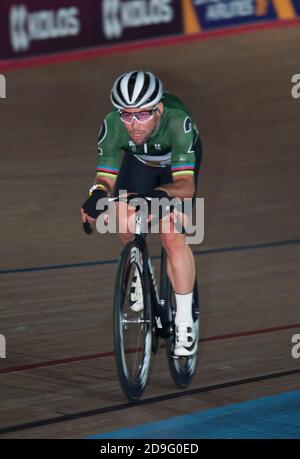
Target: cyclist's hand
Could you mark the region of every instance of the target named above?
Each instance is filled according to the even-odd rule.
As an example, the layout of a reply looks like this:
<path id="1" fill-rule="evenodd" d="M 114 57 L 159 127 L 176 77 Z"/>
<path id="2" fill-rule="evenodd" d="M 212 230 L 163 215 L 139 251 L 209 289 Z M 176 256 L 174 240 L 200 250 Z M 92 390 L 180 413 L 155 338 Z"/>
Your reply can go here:
<path id="1" fill-rule="evenodd" d="M 91 224 L 96 222 L 96 218 L 95 220 L 92 216 L 91 218 L 88 214 L 86 214 L 83 208 L 80 209 L 80 210 L 82 222 L 85 223 L 89 223 Z"/>
<path id="2" fill-rule="evenodd" d="M 101 214 L 101 210 L 97 210 L 96 207 L 99 200 L 107 197 L 107 192 L 103 189 L 99 189 L 96 185 L 91 188 L 89 192 L 89 196 L 83 204 L 81 210 L 81 216 L 83 223 L 87 222 L 92 223 L 96 221 L 97 217 Z"/>

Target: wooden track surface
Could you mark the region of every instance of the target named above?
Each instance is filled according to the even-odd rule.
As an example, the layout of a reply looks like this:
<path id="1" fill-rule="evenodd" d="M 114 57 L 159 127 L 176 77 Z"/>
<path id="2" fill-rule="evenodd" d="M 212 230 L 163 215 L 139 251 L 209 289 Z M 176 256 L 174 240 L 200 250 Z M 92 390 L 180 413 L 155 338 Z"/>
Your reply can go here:
<path id="1" fill-rule="evenodd" d="M 299 71 L 299 26 L 153 49 L 78 62 L 14 71 L 7 74 L 7 100 L 0 100 L 0 200 L 1 212 L 0 239 L 1 271 L 13 271 L 0 274 L 1 332 L 7 338 L 7 359 L 0 359 L 0 433 L 2 438 L 77 438 L 257 397 L 299 388 L 300 374 L 280 374 L 299 369 L 299 361 L 291 357 L 291 336 L 300 332 L 299 285 L 300 237 L 299 156 L 300 134 L 299 125 L 300 101 L 291 98 L 291 76 Z M 151 379 L 143 400 L 154 397 L 149 403 L 134 407 L 126 405 L 118 383 L 113 355 L 112 320 L 112 300 L 116 262 L 121 247 L 111 235 L 87 237 L 82 231 L 79 216 L 79 207 L 94 176 L 97 133 L 102 119 L 109 108 L 109 91 L 113 80 L 119 73 L 136 68 L 147 68 L 159 74 L 167 88 L 182 98 L 190 108 L 199 127 L 204 145 L 204 157 L 198 195 L 205 198 L 205 242 L 195 247 L 201 299 L 201 337 L 199 368 L 190 389 L 207 388 L 204 392 L 188 393 L 184 396 L 161 400 L 154 398 L 177 393 L 169 375 L 163 348 L 153 360 Z M 109 264 L 18 272 L 13 270 L 90 262 L 112 260 Z M 152 254 L 159 254 L 159 239 L 153 236 L 150 246 Z M 253 378 L 272 374 L 273 378 L 257 380 Z M 229 385 L 213 390 L 213 386 L 224 382 Z M 248 384 L 229 384 L 249 378 Z"/>

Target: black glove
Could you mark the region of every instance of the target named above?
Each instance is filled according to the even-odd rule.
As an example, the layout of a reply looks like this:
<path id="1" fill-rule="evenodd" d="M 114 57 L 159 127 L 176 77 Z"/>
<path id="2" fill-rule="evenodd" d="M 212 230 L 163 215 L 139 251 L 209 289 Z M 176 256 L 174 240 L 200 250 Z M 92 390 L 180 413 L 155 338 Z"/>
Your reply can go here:
<path id="1" fill-rule="evenodd" d="M 106 198 L 107 196 L 107 191 L 103 189 L 99 189 L 95 184 L 89 191 L 90 195 L 87 200 L 83 203 L 82 207 L 85 213 L 89 215 L 91 217 L 96 219 L 103 211 L 99 210 L 96 209 L 97 203 L 99 199 Z"/>

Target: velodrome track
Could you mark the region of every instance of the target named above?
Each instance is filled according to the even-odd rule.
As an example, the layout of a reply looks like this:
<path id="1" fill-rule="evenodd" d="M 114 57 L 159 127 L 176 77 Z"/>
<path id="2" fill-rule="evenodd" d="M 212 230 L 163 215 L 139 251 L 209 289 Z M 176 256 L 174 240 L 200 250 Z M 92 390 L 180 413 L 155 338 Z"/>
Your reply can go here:
<path id="1" fill-rule="evenodd" d="M 299 361 L 291 357 L 292 335 L 300 333 L 299 284 L 300 241 L 299 153 L 300 137 L 299 123 L 300 102 L 290 96 L 292 75 L 299 72 L 299 48 L 300 26 L 223 37 L 84 60 L 15 70 L 7 72 L 8 99 L 0 101 L 1 149 L 0 188 L 1 221 L 0 230 L 1 250 L 0 289 L 1 313 L 0 332 L 6 336 L 8 358 L 0 360 L 0 438 L 81 438 L 210 409 L 299 389 L 300 379 Z M 113 353 L 112 320 L 112 299 L 115 273 L 120 247 L 112 235 L 86 237 L 82 230 L 78 211 L 95 174 L 97 133 L 102 119 L 109 108 L 109 91 L 113 80 L 119 73 L 136 68 L 147 68 L 157 73 L 165 83 L 165 87 L 182 98 L 190 108 L 199 127 L 204 145 L 204 154 L 198 196 L 205 197 L 205 242 L 195 247 L 201 299 L 201 339 L 198 371 L 189 390 L 181 392 L 174 387 L 169 374 L 163 349 L 154 357 L 150 382 L 140 405 L 131 406 L 126 403 L 119 387 Z M 159 240 L 153 236 L 150 243 L 152 255 L 159 255 Z"/>

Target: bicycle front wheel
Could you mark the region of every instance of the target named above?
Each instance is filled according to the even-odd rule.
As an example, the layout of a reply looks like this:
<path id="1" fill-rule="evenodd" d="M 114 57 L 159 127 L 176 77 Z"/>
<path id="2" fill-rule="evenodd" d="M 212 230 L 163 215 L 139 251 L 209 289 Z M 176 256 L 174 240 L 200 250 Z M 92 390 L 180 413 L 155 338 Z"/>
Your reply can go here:
<path id="1" fill-rule="evenodd" d="M 114 345 L 117 368 L 122 390 L 129 401 L 135 401 L 139 400 L 146 386 L 149 374 L 151 354 L 152 338 L 152 320 L 146 248 L 143 240 L 135 240 L 128 243 L 123 250 L 121 256 L 118 269 L 115 287 L 114 304 Z"/>

